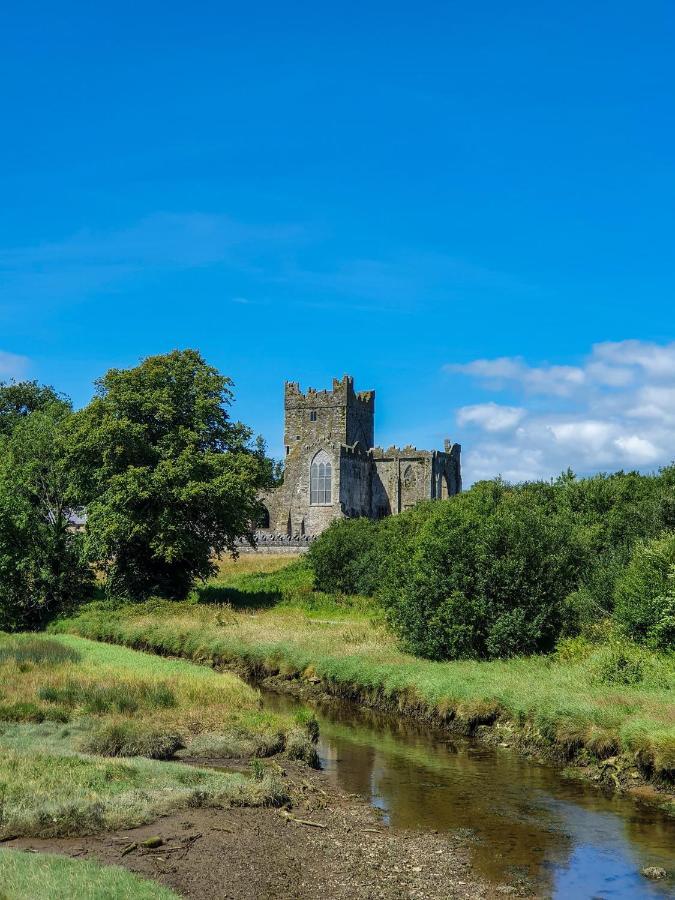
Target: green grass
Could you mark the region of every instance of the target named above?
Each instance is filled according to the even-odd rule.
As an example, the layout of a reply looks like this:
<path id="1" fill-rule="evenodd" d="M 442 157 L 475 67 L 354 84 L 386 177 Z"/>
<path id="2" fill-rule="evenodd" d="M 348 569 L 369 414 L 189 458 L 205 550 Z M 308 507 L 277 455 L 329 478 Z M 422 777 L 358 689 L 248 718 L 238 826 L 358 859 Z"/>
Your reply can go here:
<path id="1" fill-rule="evenodd" d="M 271 775 L 259 782 L 237 773 L 219 773 L 171 762 L 162 762 L 141 758 L 111 759 L 77 753 L 69 749 L 66 739 L 43 731 L 57 726 L 23 726 L 12 726 L 0 739 L 0 839 L 23 836 L 53 837 L 95 833 L 104 830 L 133 827 L 153 821 L 160 816 L 188 806 L 275 805 L 286 800 L 282 785 Z"/>
<path id="2" fill-rule="evenodd" d="M 621 754 L 638 763 L 645 775 L 670 782 L 675 778 L 675 658 L 615 642 L 607 644 L 572 643 L 556 655 L 491 661 L 431 662 L 403 653 L 379 616 L 368 614 L 369 603 L 319 596 L 316 607 L 311 598 L 311 582 L 302 563 L 268 574 L 222 570 L 218 580 L 220 590 L 230 582 L 240 594 L 249 592 L 259 599 L 268 584 L 271 599 L 227 606 L 198 602 L 177 603 L 156 601 L 149 605 L 106 606 L 93 604 L 56 627 L 94 638 L 188 658 L 212 666 L 243 663 L 251 668 L 304 677 L 319 677 L 333 692 L 418 715 L 426 715 L 468 731 L 482 723 L 510 723 L 521 735 L 570 759 L 584 752 L 600 758 Z"/>
<path id="3" fill-rule="evenodd" d="M 205 585 L 195 588 L 191 598 L 200 604 L 218 604 L 232 607 L 237 610 L 257 610 L 274 607 L 277 613 L 301 609 L 310 617 L 330 615 L 339 617 L 365 615 L 371 615 L 374 609 L 373 602 L 368 598 L 345 595 L 332 595 L 314 590 L 314 576 L 303 557 L 269 555 L 260 557 L 247 554 L 235 560 L 227 559 L 220 561 L 218 574 Z"/>
<path id="4" fill-rule="evenodd" d="M 211 755 L 255 758 L 279 753 L 316 763 L 309 726 L 302 726 L 291 716 L 263 711 L 259 692 L 231 673 L 219 673 L 180 659 L 170 659 L 68 635 L 41 636 L 29 635 L 0 635 L 0 838 L 25 835 L 71 835 L 142 824 L 181 807 L 200 805 L 274 805 L 287 800 L 283 785 L 271 774 L 260 780 L 237 774 L 217 773 L 166 760 L 175 754 L 205 756 L 210 745 Z"/>
<path id="5" fill-rule="evenodd" d="M 37 854 L 1 849 L 0 854 L 0 900 L 39 900 L 43 898 L 67 898 L 71 900 L 176 900 L 178 895 L 163 886 L 143 879 L 119 867 L 104 866 L 89 861 L 73 860 L 66 857 L 48 854 Z"/>
<path id="6" fill-rule="evenodd" d="M 87 720 L 91 732 L 82 749 L 113 755 L 145 755 L 161 759 L 173 754 L 166 748 L 189 748 L 194 739 L 210 733 L 229 736 L 239 755 L 267 755 L 284 749 L 286 731 L 296 726 L 283 716 L 263 711 L 258 692 L 232 673 L 216 673 L 180 659 L 172 660 L 70 636 L 0 635 L 0 722 L 70 722 Z"/>

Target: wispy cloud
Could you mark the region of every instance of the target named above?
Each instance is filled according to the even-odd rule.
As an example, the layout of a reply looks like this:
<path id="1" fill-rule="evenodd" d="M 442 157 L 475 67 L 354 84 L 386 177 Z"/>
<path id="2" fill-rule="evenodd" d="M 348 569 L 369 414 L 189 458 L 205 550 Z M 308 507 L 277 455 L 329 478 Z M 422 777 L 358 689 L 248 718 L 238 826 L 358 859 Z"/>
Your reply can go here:
<path id="1" fill-rule="evenodd" d="M 457 422 L 467 429 L 465 463 L 469 482 L 501 474 L 512 481 L 552 476 L 570 466 L 580 472 L 626 468 L 653 468 L 670 463 L 675 456 L 675 343 L 663 344 L 633 340 L 595 344 L 582 364 L 574 366 L 550 364 L 530 365 L 520 356 L 445 365 L 445 372 L 468 376 L 493 395 L 502 391 L 521 398 L 518 406 L 500 404 L 492 397 L 484 403 L 460 408 L 456 413 Z M 542 395 L 548 397 L 548 409 L 542 410 Z"/>
<path id="2" fill-rule="evenodd" d="M 368 312 L 390 311 L 408 314 L 441 302 L 460 302 L 468 291 L 497 291 L 505 295 L 534 290 L 508 274 L 451 255 L 404 247 L 385 255 L 342 255 L 335 260 L 330 233 L 313 223 L 245 223 L 223 214 L 155 212 L 125 227 L 107 231 L 83 229 L 61 240 L 26 246 L 0 248 L 0 285 L 4 304 L 15 314 L 29 303 L 76 301 L 99 292 L 120 291 L 144 277 L 210 267 L 242 275 L 251 285 L 250 290 L 283 288 L 291 298 L 285 301 L 295 306 Z M 242 284 L 230 302 L 242 305 L 261 302 L 249 299 L 247 284 Z"/>
<path id="3" fill-rule="evenodd" d="M 581 368 L 570 366 L 555 366 L 547 365 L 539 367 L 528 366 L 521 357 L 502 357 L 494 360 L 480 359 L 464 364 L 449 364 L 444 367 L 447 372 L 465 374 L 479 379 L 499 389 L 509 383 L 516 383 L 533 393 L 549 394 L 567 396 L 585 384 L 587 373 Z"/>
<path id="4" fill-rule="evenodd" d="M 156 212 L 125 228 L 104 232 L 83 230 L 60 241 L 23 247 L 0 249 L 0 282 L 6 297 L 17 301 L 62 295 L 79 296 L 93 290 L 109 287 L 145 272 L 172 271 L 227 263 L 240 270 L 257 271 L 259 253 L 282 248 L 303 241 L 303 228 L 294 224 L 261 225 L 238 222 L 227 216 L 198 213 Z"/>
<path id="5" fill-rule="evenodd" d="M 457 414 L 457 420 L 460 425 L 473 424 L 489 432 L 497 432 L 509 430 L 516 426 L 526 415 L 526 410 L 520 407 L 505 406 L 492 402 L 479 404 L 462 407 Z"/>
<path id="6" fill-rule="evenodd" d="M 516 280 L 512 275 L 475 264 L 451 255 L 410 250 L 402 250 L 393 258 L 359 257 L 343 259 L 337 266 L 325 268 L 289 261 L 275 281 L 288 284 L 313 292 L 320 298 L 313 305 L 333 307 L 348 300 L 350 308 L 375 311 L 384 309 L 415 310 L 443 299 L 447 301 L 459 300 L 467 287 L 497 290 L 507 294 L 512 291 L 531 291 L 533 287 Z"/>
<path id="7" fill-rule="evenodd" d="M 29 359 L 24 356 L 18 355 L 4 351 L 0 351 L 0 380 L 9 379 L 20 379 L 26 376 L 29 366 Z"/>

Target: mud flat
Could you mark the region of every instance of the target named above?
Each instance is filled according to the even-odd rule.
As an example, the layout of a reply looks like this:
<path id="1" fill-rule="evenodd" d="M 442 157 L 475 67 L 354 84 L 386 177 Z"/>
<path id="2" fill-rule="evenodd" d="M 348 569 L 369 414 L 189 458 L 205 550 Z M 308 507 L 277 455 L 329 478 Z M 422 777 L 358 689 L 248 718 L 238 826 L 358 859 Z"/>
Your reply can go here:
<path id="1" fill-rule="evenodd" d="M 473 836 L 465 833 L 388 827 L 383 814 L 362 798 L 337 786 L 329 772 L 318 772 L 292 764 L 285 770 L 293 801 L 292 809 L 188 809 L 163 818 L 149 825 L 96 836 L 61 839 L 24 839 L 7 842 L 4 847 L 50 852 L 122 866 L 173 889 L 179 895 L 200 900 L 260 900 L 264 898 L 301 898 L 307 900 L 378 898 L 490 898 L 498 896 L 544 897 L 519 876 L 499 883 L 478 876 L 472 868 Z M 143 847 L 144 840 L 161 837 L 160 846 Z M 211 760 L 208 764 L 218 768 L 232 764 Z"/>

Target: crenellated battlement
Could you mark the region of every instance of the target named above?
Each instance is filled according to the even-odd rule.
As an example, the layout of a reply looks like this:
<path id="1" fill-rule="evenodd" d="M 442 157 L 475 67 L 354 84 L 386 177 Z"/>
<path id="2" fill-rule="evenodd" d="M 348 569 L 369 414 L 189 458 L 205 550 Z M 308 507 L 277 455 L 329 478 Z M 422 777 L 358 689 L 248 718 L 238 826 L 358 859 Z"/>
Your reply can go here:
<path id="1" fill-rule="evenodd" d="M 357 442 L 352 445 L 344 445 L 341 449 L 341 454 L 343 458 L 369 458 L 371 452 L 369 448 L 364 448 L 360 442 Z"/>
<path id="2" fill-rule="evenodd" d="M 323 440 L 340 442 L 349 446 L 359 442 L 366 448 L 372 446 L 374 434 L 375 391 L 355 392 L 353 377 L 345 375 L 340 379 L 333 378 L 331 390 L 318 390 L 310 387 L 304 393 L 297 382 L 285 382 L 284 394 L 286 423 L 285 427 L 287 454 L 300 442 L 314 444 Z"/>
<path id="3" fill-rule="evenodd" d="M 265 535 L 259 546 L 279 547 L 294 546 L 318 534 L 338 518 L 364 516 L 375 519 L 401 512 L 424 500 L 448 498 L 461 490 L 460 446 L 446 439 L 444 450 L 420 450 L 414 445 L 374 447 L 375 392 L 371 390 L 355 392 L 352 376 L 332 379 L 331 389 L 302 388 L 298 381 L 287 381 L 284 386 L 286 464 L 283 484 L 260 498 L 267 511 Z"/>
<path id="4" fill-rule="evenodd" d="M 434 450 L 419 450 L 416 446 L 408 445 L 401 447 L 393 445 L 387 448 L 377 447 L 372 447 L 370 453 L 376 459 L 428 458 L 433 458 L 452 455 L 458 456 L 461 451 L 461 446 L 446 439 L 444 451 Z"/>
<path id="5" fill-rule="evenodd" d="M 331 390 L 318 390 L 310 386 L 304 393 L 299 382 L 285 382 L 284 390 L 285 404 L 293 407 L 302 406 L 312 407 L 324 405 L 345 405 L 355 402 L 369 408 L 374 408 L 375 392 L 371 390 L 355 392 L 353 376 L 344 375 L 342 379 L 333 378 Z"/>

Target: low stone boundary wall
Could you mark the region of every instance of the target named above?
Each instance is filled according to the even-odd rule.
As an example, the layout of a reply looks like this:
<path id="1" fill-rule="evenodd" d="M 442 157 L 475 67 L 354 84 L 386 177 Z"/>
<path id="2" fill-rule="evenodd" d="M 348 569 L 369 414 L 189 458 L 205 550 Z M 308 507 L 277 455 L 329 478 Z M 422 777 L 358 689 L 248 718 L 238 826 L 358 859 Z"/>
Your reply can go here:
<path id="1" fill-rule="evenodd" d="M 256 546 L 252 547 L 246 540 L 240 539 L 237 544 L 238 553 L 259 553 L 294 554 L 306 552 L 315 538 L 303 535 L 288 536 L 269 532 L 256 532 Z"/>

